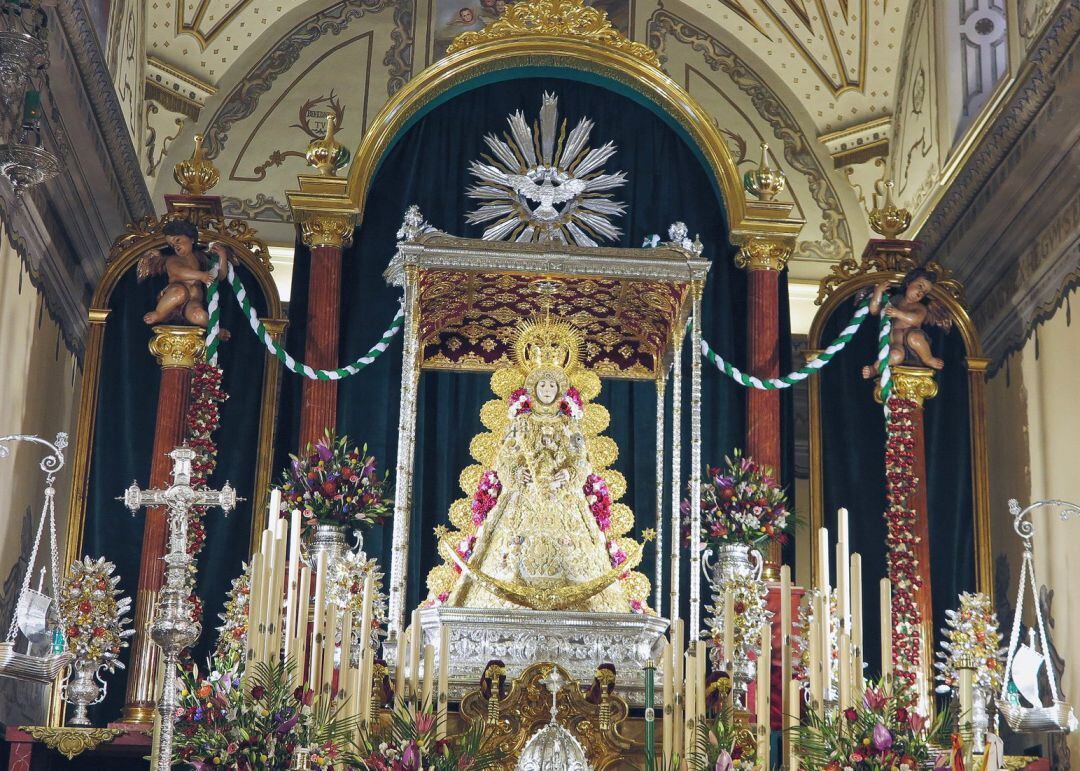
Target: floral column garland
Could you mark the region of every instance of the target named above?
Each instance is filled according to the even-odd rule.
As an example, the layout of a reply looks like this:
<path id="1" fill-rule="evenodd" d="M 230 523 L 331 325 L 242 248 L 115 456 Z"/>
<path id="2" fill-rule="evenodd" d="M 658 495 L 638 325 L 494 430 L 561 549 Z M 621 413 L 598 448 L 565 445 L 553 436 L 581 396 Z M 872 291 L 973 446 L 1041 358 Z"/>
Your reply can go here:
<path id="1" fill-rule="evenodd" d="M 212 436 L 220 425 L 220 404 L 229 397 L 221 388 L 223 372 L 221 368 L 201 362 L 195 366 L 192 384 L 193 399 L 189 406 L 186 418 L 186 441 L 188 446 L 196 452 L 191 483 L 196 488 L 205 486 L 217 465 L 217 446 Z M 206 533 L 203 519 L 207 507 L 194 507 L 188 529 L 188 553 L 194 557 L 200 553 L 205 543 Z M 190 598 L 193 610 L 193 620 L 200 621 L 202 613 L 202 601 L 192 591 Z M 194 584 L 194 574 L 190 580 Z"/>
<path id="2" fill-rule="evenodd" d="M 915 514 L 910 499 L 920 481 L 913 475 L 914 457 L 914 424 L 912 416 L 918 407 L 914 401 L 892 396 L 888 401 L 887 438 L 885 457 L 888 508 L 885 513 L 887 528 L 887 573 L 892 586 L 893 643 L 892 648 L 894 674 L 900 681 L 897 690 L 916 685 L 921 655 L 921 614 L 916 602 L 916 595 L 922 584 L 916 555 Z"/>

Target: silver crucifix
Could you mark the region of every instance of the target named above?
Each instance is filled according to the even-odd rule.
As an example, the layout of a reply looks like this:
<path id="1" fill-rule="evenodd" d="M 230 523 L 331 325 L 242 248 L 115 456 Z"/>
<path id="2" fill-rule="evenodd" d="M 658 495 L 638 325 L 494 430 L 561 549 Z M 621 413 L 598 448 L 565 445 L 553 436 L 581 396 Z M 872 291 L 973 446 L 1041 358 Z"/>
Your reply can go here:
<path id="1" fill-rule="evenodd" d="M 166 564 L 165 583 L 157 601 L 155 617 L 150 627 L 151 640 L 161 648 L 164 655 L 163 665 L 166 673 L 158 706 L 161 722 L 160 742 L 155 767 L 158 771 L 170 771 L 175 717 L 178 705 L 175 672 L 180 652 L 196 642 L 201 632 L 201 624 L 193 620 L 188 581 L 189 567 L 194 559 L 187 551 L 187 534 L 192 508 L 199 506 L 217 506 L 227 512 L 235 508 L 238 498 L 234 489 L 226 482 L 221 490 L 195 489 L 191 486 L 192 463 L 196 456 L 195 451 L 184 446 L 175 448 L 168 455 L 173 459 L 172 484 L 166 489 L 141 490 L 135 482 L 126 490 L 122 500 L 134 515 L 141 506 L 166 506 L 168 510 L 169 538 L 169 551 L 163 558 Z"/>

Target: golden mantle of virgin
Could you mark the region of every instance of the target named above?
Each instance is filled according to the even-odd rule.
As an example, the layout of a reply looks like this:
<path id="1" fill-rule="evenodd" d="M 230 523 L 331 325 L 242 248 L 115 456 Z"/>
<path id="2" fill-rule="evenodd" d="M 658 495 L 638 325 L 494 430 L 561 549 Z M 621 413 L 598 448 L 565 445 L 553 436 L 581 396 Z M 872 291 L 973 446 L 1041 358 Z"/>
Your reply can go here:
<path id="1" fill-rule="evenodd" d="M 446 562 L 429 573 L 429 603 L 460 607 L 525 607 L 534 609 L 604 612 L 645 612 L 650 586 L 647 577 L 633 570 L 641 561 L 642 545 L 627 535 L 634 525 L 630 508 L 614 501 L 625 492 L 625 480 L 610 468 L 617 456 L 616 443 L 601 434 L 610 419 L 605 408 L 591 401 L 600 393 L 600 378 L 580 365 L 583 340 L 579 329 L 550 313 L 550 300 L 559 282 L 539 281 L 547 306 L 541 316 L 519 323 L 513 346 L 513 365 L 495 371 L 491 385 L 498 398 L 483 405 L 480 417 L 490 431 L 473 438 L 470 452 L 479 465 L 469 467 L 460 479 L 465 496 L 451 506 L 450 517 L 456 531 L 440 530 L 440 554 Z"/>

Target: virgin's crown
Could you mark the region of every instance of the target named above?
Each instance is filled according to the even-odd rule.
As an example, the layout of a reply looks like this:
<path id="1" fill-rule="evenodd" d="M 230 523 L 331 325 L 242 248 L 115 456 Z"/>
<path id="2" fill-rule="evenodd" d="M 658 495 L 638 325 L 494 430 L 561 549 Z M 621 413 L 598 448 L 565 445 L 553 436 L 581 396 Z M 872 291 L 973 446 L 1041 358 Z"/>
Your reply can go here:
<path id="1" fill-rule="evenodd" d="M 574 369 L 579 363 L 583 346 L 583 335 L 572 323 L 545 314 L 545 316 L 523 321 L 519 324 L 514 346 L 515 361 L 520 368 L 527 372 L 540 368 L 555 368 L 567 371 Z"/>

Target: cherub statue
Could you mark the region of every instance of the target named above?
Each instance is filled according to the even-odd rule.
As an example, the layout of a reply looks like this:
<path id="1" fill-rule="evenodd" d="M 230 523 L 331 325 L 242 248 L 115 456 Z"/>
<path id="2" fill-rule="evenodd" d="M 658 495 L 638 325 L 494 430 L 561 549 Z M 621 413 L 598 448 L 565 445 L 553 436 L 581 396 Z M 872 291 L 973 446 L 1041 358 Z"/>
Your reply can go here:
<path id="1" fill-rule="evenodd" d="M 934 272 L 921 268 L 915 268 L 906 274 L 900 283 L 899 292 L 894 294 L 882 312 L 892 320 L 890 338 L 889 365 L 894 366 L 907 364 L 941 370 L 944 366 L 944 360 L 933 355 L 928 336 L 922 328 L 927 322 L 947 330 L 952 327 L 952 319 L 945 307 L 929 295 L 937 277 Z M 883 282 L 874 287 L 869 309 L 871 314 L 879 315 L 882 311 L 884 295 L 890 286 L 890 282 Z M 863 377 L 869 379 L 877 376 L 877 366 L 873 363 L 863 367 L 862 372 Z"/>
<path id="2" fill-rule="evenodd" d="M 172 220 L 162 228 L 169 248 L 165 251 L 154 249 L 143 254 L 138 261 L 137 276 L 139 282 L 158 274 L 166 273 L 169 283 L 158 295 L 156 308 L 142 317 L 147 325 L 170 323 L 189 324 L 206 328 L 210 318 L 205 305 L 205 287 L 213 283 L 214 277 L 210 271 L 212 260 L 208 252 L 212 252 L 217 258 L 217 275 L 224 276 L 227 270 L 228 250 L 221 243 L 212 243 L 208 250 L 197 249 L 198 229 L 187 220 Z"/>

